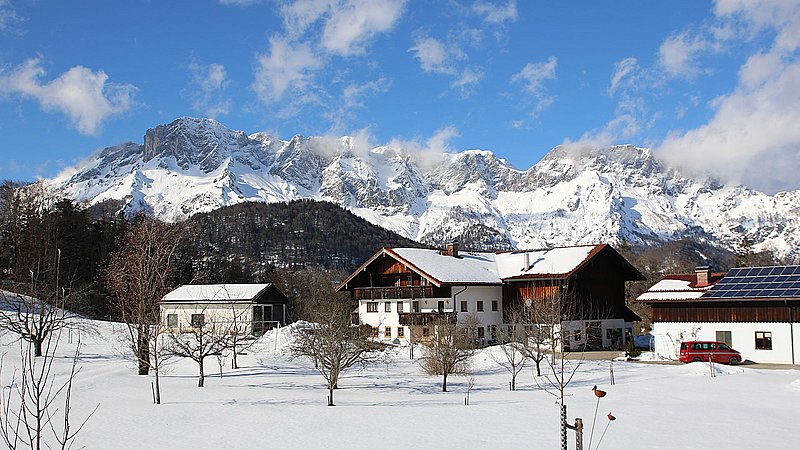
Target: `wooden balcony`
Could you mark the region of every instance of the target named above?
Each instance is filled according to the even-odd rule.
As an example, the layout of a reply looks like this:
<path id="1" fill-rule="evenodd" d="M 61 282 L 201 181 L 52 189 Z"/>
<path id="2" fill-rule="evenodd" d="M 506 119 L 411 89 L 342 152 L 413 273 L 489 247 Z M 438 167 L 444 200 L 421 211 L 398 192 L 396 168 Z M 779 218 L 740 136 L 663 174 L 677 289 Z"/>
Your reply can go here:
<path id="1" fill-rule="evenodd" d="M 354 300 L 407 299 L 446 298 L 450 296 L 449 288 L 437 288 L 433 286 L 392 286 L 390 287 L 375 287 L 353 288 L 352 295 Z"/>
<path id="2" fill-rule="evenodd" d="M 408 313 L 399 313 L 399 324 L 406 326 L 420 326 L 430 325 L 440 320 L 443 320 L 455 323 L 457 319 L 457 313 L 449 312 L 431 312 L 427 313 L 412 312 Z"/>

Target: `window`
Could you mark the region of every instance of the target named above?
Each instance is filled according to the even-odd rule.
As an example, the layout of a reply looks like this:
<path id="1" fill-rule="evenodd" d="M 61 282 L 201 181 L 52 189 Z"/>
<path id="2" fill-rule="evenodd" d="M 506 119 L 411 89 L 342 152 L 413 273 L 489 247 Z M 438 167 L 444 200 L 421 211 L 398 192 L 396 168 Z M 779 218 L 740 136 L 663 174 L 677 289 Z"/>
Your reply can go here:
<path id="1" fill-rule="evenodd" d="M 573 339 L 578 342 L 582 341 L 582 330 L 575 330 L 573 333 Z"/>
<path id="2" fill-rule="evenodd" d="M 396 308 L 398 313 L 402 313 L 404 309 L 403 304 L 403 302 L 396 302 Z"/>
<path id="3" fill-rule="evenodd" d="M 378 336 L 378 331 L 379 333 L 378 327 L 372 327 L 372 336 L 375 338 L 379 337 Z"/>
<path id="4" fill-rule="evenodd" d="M 400 338 L 404 338 L 404 328 L 403 326 L 399 326 L 397 330 L 397 337 Z"/>
<path id="5" fill-rule="evenodd" d="M 460 311 L 463 312 L 468 312 L 468 302 L 466 301 L 461 301 L 460 304 Z"/>
<path id="6" fill-rule="evenodd" d="M 385 302 L 384 305 L 384 311 L 388 313 L 391 312 L 391 302 Z"/>
<path id="7" fill-rule="evenodd" d="M 384 338 L 390 339 L 392 336 L 391 327 L 387 326 L 385 327 L 384 328 Z M 388 305 L 388 302 L 387 303 Z"/>
<path id="8" fill-rule="evenodd" d="M 491 325 L 490 328 L 490 334 L 492 342 L 497 340 L 497 330 L 496 325 Z"/>
<path id="9" fill-rule="evenodd" d="M 477 330 L 477 336 L 479 339 L 483 339 L 485 336 L 485 331 L 484 327 L 478 327 Z"/>
<path id="10" fill-rule="evenodd" d="M 477 304 L 477 311 L 479 312 L 483 312 L 484 310 L 484 302 L 482 301 L 478 301 Z"/>
<path id="11" fill-rule="evenodd" d="M 422 334 L 423 338 L 425 338 L 429 336 L 429 328 L 427 327 L 423 327 L 422 330 Z"/>
<path id="12" fill-rule="evenodd" d="M 772 350 L 772 332 L 755 332 L 755 348 L 761 350 Z"/>
<path id="13" fill-rule="evenodd" d="M 177 314 L 167 314 L 167 326 L 171 328 L 177 328 L 178 326 L 178 318 Z"/>
<path id="14" fill-rule="evenodd" d="M 367 305 L 367 312 L 370 313 L 374 313 L 378 312 L 378 302 L 368 302 Z"/>
<path id="15" fill-rule="evenodd" d="M 497 300 L 492 300 L 492 304 L 491 305 L 492 311 L 498 311 L 499 309 L 499 301 Z"/>
<path id="16" fill-rule="evenodd" d="M 730 346 L 732 345 L 732 338 L 731 331 L 716 331 L 716 340 L 720 342 L 722 342 Z"/>
<path id="17" fill-rule="evenodd" d="M 412 301 L 412 311 L 416 313 L 419 313 L 420 311 L 419 301 Z"/>
<path id="18" fill-rule="evenodd" d="M 438 311 L 440 312 L 444 312 L 445 306 L 445 302 L 443 301 L 438 301 Z"/>
<path id="19" fill-rule="evenodd" d="M 199 328 L 204 326 L 204 314 L 192 314 L 191 317 L 191 326 L 195 328 Z"/>

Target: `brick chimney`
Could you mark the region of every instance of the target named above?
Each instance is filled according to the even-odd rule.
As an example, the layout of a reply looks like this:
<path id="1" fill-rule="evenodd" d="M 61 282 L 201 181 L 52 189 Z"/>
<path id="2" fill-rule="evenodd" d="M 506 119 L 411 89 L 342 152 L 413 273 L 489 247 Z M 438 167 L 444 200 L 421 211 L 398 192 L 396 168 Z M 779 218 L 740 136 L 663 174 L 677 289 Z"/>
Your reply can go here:
<path id="1" fill-rule="evenodd" d="M 447 246 L 446 255 L 449 256 L 457 258 L 458 257 L 459 247 L 459 242 L 456 240 L 446 245 Z"/>
<path id="2" fill-rule="evenodd" d="M 704 287 L 708 286 L 710 277 L 710 270 L 709 266 L 698 266 L 695 268 L 696 280 L 696 287 Z"/>

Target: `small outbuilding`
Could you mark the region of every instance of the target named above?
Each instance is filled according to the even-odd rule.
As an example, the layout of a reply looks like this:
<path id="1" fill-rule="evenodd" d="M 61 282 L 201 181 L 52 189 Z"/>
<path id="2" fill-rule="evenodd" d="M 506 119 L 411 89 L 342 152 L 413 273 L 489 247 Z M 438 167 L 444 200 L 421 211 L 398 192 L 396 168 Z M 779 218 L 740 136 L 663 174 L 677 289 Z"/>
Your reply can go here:
<path id="1" fill-rule="evenodd" d="M 800 304 L 800 266 L 735 267 L 726 273 L 711 273 L 707 267 L 698 267 L 694 274 L 667 275 L 635 300 L 652 305 L 652 330 L 654 351 L 662 356 L 677 359 L 681 341 L 706 340 L 723 342 L 739 351 L 744 359 L 756 362 L 782 363 L 797 364 L 800 356 L 800 330 L 796 329 Z"/>
<path id="2" fill-rule="evenodd" d="M 161 314 L 167 327 L 173 329 L 181 329 L 201 326 L 211 322 L 228 327 L 234 324 L 238 331 L 259 335 L 273 328 L 286 325 L 287 298 L 271 282 L 261 284 L 221 284 L 183 285 L 164 296 L 161 302 Z"/>

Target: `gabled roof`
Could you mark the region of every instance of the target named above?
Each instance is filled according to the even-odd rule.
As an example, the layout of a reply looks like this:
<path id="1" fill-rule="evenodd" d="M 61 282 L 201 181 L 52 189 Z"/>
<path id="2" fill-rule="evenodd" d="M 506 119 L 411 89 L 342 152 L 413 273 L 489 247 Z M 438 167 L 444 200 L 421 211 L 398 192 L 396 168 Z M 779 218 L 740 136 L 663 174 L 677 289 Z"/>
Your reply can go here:
<path id="1" fill-rule="evenodd" d="M 224 302 L 251 301 L 263 292 L 271 287 L 273 283 L 264 283 L 262 284 L 215 284 L 193 285 L 184 285 L 179 287 L 165 295 L 162 299 L 163 302 Z"/>
<path id="2" fill-rule="evenodd" d="M 585 245 L 544 249 L 494 253 L 484 252 L 460 252 L 458 257 L 442 255 L 440 250 L 412 248 L 383 248 L 370 258 L 340 284 L 336 289 L 340 290 L 378 258 L 382 256 L 389 256 L 405 265 L 437 286 L 448 285 L 501 285 L 504 281 L 543 278 L 567 279 L 598 254 L 607 248 L 613 251 L 608 245 Z M 635 274 L 635 279 L 643 279 L 642 275 L 621 256 L 620 257 Z"/>
<path id="3" fill-rule="evenodd" d="M 674 274 L 665 276 L 636 299 L 637 302 L 654 302 L 691 300 L 699 298 L 712 287 L 715 283 L 721 279 L 724 274 L 717 273 L 710 276 L 708 285 L 702 286 L 698 285 L 696 274 Z"/>

